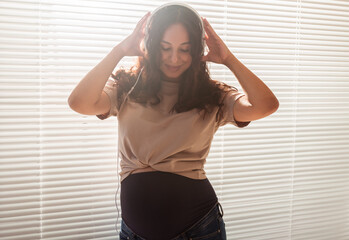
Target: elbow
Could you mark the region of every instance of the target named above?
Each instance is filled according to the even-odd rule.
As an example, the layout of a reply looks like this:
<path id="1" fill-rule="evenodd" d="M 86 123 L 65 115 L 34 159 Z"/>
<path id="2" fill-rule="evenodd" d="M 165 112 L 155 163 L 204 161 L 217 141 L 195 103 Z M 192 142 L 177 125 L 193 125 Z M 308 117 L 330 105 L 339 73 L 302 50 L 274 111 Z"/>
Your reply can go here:
<path id="1" fill-rule="evenodd" d="M 279 106 L 279 102 L 277 98 L 276 98 L 272 101 L 271 106 L 271 108 L 273 112 L 276 112 L 278 110 Z"/>
<path id="2" fill-rule="evenodd" d="M 278 110 L 279 106 L 279 102 L 276 98 L 272 98 L 273 99 L 264 100 L 262 105 L 261 103 L 257 108 L 256 106 L 257 111 L 258 119 L 266 117 L 272 114 Z"/>
<path id="3" fill-rule="evenodd" d="M 77 100 L 70 96 L 67 100 L 67 102 L 70 108 L 75 111 L 78 112 L 79 112 L 79 102 L 78 104 Z"/>
<path id="4" fill-rule="evenodd" d="M 68 97 L 67 102 L 70 108 L 73 109 L 74 103 L 74 101 L 70 95 L 69 98 Z"/>
<path id="5" fill-rule="evenodd" d="M 272 99 L 271 99 L 268 101 L 267 102 L 266 110 L 265 110 L 267 115 L 269 115 L 277 111 L 279 107 L 279 102 L 277 98 L 276 97 Z"/>
<path id="6" fill-rule="evenodd" d="M 76 94 L 75 95 L 74 90 L 69 96 L 67 100 L 67 102 L 70 108 L 75 111 L 78 112 L 80 111 L 83 106 L 84 101 Z"/>
<path id="7" fill-rule="evenodd" d="M 70 94 L 67 100 L 67 102 L 69 106 L 69 107 L 73 109 L 73 107 L 76 102 L 76 98 L 74 98 L 74 89 Z"/>

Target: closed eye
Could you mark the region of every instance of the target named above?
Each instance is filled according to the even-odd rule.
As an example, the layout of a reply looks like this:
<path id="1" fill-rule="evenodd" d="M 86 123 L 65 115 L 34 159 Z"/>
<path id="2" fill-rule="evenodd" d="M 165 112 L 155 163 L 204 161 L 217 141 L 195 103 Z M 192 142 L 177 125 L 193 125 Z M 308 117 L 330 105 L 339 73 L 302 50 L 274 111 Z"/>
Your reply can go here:
<path id="1" fill-rule="evenodd" d="M 162 47 L 163 52 L 164 51 L 168 51 L 172 49 L 170 48 L 166 48 Z M 189 52 L 189 49 L 180 49 L 181 52 Z"/>

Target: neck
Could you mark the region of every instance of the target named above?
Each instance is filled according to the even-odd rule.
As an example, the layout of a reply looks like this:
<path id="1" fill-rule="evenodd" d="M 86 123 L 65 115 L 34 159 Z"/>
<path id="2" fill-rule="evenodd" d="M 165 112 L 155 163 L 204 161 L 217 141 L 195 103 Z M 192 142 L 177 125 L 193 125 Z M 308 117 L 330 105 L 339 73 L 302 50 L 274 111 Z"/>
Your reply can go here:
<path id="1" fill-rule="evenodd" d="M 162 77 L 161 80 L 165 82 L 178 83 L 180 82 L 182 78 L 181 76 L 177 78 L 169 78 L 163 74 L 162 73 Z"/>

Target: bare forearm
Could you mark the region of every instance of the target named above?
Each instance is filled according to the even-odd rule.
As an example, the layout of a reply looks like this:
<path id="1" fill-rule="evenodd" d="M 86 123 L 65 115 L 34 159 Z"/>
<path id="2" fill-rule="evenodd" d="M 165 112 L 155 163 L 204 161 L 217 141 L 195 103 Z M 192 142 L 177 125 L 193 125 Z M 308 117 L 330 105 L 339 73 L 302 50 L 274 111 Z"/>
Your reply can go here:
<path id="1" fill-rule="evenodd" d="M 240 84 L 248 100 L 251 105 L 257 108 L 261 108 L 261 109 L 273 107 L 278 106 L 278 101 L 273 93 L 266 85 L 263 81 L 252 72 L 244 65 L 231 53 L 227 59 L 224 64 L 233 72 Z"/>
<path id="2" fill-rule="evenodd" d="M 86 74 L 70 94 L 68 101 L 70 105 L 78 105 L 83 104 L 90 105 L 95 104 L 98 100 L 107 81 L 112 72 L 120 60 L 123 58 L 124 54 L 118 44 L 94 67 Z"/>

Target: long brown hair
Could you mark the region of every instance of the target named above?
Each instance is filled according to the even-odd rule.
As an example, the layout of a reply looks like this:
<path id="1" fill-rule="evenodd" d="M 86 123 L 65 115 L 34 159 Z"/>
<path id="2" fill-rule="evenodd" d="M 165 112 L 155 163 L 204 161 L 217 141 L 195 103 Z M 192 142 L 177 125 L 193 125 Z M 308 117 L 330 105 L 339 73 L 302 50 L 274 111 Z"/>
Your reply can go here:
<path id="1" fill-rule="evenodd" d="M 170 5 L 154 13 L 149 20 L 148 26 L 145 38 L 145 52 L 144 57 L 138 57 L 138 62 L 128 70 L 120 69 L 111 76 L 116 80 L 118 87 L 118 101 L 121 105 L 122 100 L 135 83 L 138 76 L 140 73 L 140 78 L 134 89 L 129 96 L 132 100 L 142 104 L 150 101 L 151 104 L 158 104 L 161 100 L 156 96 L 161 87 L 163 73 L 159 70 L 161 53 L 160 50 L 160 43 L 166 29 L 174 23 L 181 23 L 186 29 L 189 35 L 191 45 L 190 52 L 192 59 L 191 65 L 182 75 L 179 85 L 178 100 L 171 110 L 178 113 L 188 111 L 196 108 L 204 111 L 203 117 L 215 107 L 220 107 L 215 120 L 219 121 L 222 116 L 221 109 L 222 105 L 222 94 L 232 89 L 233 87 L 211 79 L 206 62 L 200 60 L 204 53 L 204 44 L 202 44 L 202 26 L 199 18 L 193 11 L 185 7 L 178 5 Z"/>

